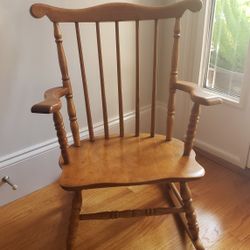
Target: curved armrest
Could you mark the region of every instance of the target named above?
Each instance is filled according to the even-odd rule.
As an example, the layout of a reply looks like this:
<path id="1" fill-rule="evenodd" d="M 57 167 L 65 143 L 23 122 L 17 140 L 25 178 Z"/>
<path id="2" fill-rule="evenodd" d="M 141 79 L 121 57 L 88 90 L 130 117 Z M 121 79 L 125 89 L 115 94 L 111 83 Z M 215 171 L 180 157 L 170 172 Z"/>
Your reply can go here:
<path id="1" fill-rule="evenodd" d="M 45 100 L 39 103 L 32 106 L 31 111 L 33 113 L 40 113 L 44 114 L 53 113 L 60 110 L 61 106 L 61 104 L 60 97 L 64 96 L 68 93 L 68 89 L 63 87 L 56 87 L 48 90 L 44 93 L 44 98 Z"/>
<path id="2" fill-rule="evenodd" d="M 208 106 L 220 104 L 222 103 L 222 99 L 220 97 L 207 93 L 206 93 L 196 84 L 192 82 L 182 81 L 177 81 L 174 85 L 175 88 L 181 90 L 190 94 L 191 98 L 192 101 L 199 104 Z"/>

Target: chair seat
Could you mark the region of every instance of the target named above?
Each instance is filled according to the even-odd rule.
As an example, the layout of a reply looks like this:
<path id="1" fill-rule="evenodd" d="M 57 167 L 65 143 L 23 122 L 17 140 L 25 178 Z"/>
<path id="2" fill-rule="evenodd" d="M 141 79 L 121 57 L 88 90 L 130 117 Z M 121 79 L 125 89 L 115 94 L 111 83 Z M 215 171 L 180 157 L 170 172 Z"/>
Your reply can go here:
<path id="1" fill-rule="evenodd" d="M 122 138 L 117 136 L 106 140 L 102 138 L 98 138 L 93 142 L 86 140 L 81 141 L 81 147 L 70 146 L 69 150 L 70 164 L 64 165 L 61 157 L 59 161 L 62 168 L 62 174 L 60 178 L 60 184 L 64 189 L 71 190 L 76 190 L 103 187 L 135 185 L 154 183 L 158 183 L 166 181 L 184 181 L 197 179 L 205 175 L 205 170 L 196 162 L 194 150 L 189 157 L 182 156 L 184 144 L 181 140 L 174 139 L 170 142 L 166 142 L 164 135 L 156 135 L 154 138 L 147 134 L 142 134 L 138 137 L 130 136 Z"/>

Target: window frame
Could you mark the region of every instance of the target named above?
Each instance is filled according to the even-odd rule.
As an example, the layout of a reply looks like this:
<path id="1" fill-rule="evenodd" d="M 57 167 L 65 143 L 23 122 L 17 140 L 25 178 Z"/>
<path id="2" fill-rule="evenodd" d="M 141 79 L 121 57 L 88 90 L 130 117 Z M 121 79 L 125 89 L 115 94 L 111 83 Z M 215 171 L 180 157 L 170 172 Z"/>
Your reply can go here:
<path id="1" fill-rule="evenodd" d="M 202 48 L 200 58 L 200 68 L 198 82 L 199 86 L 201 86 L 205 92 L 218 95 L 223 99 L 225 104 L 228 104 L 241 109 L 245 106 L 247 94 L 250 88 L 246 82 L 250 82 L 250 75 L 247 71 L 250 67 L 250 40 L 249 43 L 247 55 L 245 66 L 245 71 L 242 84 L 241 94 L 239 98 L 234 98 L 223 94 L 218 91 L 213 90 L 206 87 L 206 82 L 209 65 L 210 55 L 210 50 L 212 39 L 213 24 L 215 8 L 216 0 L 205 0 L 204 3 L 204 7 L 205 9 L 203 17 L 203 35 L 198 30 L 197 39 L 202 41 Z"/>

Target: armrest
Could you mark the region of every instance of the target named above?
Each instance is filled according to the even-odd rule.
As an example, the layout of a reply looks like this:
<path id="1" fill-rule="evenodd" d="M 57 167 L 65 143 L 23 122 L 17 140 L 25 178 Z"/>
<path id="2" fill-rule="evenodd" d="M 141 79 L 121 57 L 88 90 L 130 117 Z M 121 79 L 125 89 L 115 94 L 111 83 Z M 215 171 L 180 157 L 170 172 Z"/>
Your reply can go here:
<path id="1" fill-rule="evenodd" d="M 191 98 L 192 101 L 199 104 L 208 106 L 220 104 L 222 103 L 222 99 L 221 98 L 217 96 L 212 94 L 206 93 L 196 84 L 192 82 L 182 81 L 178 80 L 174 85 L 175 88 L 181 90 L 190 94 Z"/>
<path id="2" fill-rule="evenodd" d="M 40 113 L 44 114 L 53 113 L 60 110 L 61 106 L 61 104 L 60 97 L 64 96 L 68 93 L 68 89 L 63 87 L 56 87 L 48 90 L 44 93 L 44 98 L 45 100 L 39 103 L 32 106 L 31 111 L 33 113 Z"/>

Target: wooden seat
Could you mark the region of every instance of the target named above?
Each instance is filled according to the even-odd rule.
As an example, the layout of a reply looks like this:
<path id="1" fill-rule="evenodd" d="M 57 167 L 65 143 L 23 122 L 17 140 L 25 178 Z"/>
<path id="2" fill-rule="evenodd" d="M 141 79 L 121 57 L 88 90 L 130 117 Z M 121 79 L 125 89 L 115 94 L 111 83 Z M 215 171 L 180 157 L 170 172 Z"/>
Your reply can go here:
<path id="1" fill-rule="evenodd" d="M 60 184 L 65 190 L 73 191 L 72 209 L 69 224 L 67 240 L 67 249 L 73 249 L 76 243 L 76 233 L 79 220 L 94 219 L 109 219 L 170 214 L 177 214 L 183 223 L 185 229 L 196 249 L 204 249 L 199 238 L 199 231 L 188 182 L 201 178 L 205 174 L 204 170 L 195 160 L 195 154 L 192 149 L 201 105 L 209 106 L 221 103 L 221 99 L 203 92 L 195 83 L 178 80 L 178 63 L 181 17 L 187 9 L 195 13 L 200 10 L 202 6 L 201 0 L 186 0 L 167 6 L 153 7 L 124 3 L 111 3 L 83 9 L 64 9 L 42 4 L 34 4 L 31 8 L 32 17 L 39 18 L 46 16 L 53 24 L 54 32 L 63 86 L 50 89 L 45 92 L 45 100 L 32 107 L 32 113 L 52 113 L 61 151 L 60 162 L 62 169 Z M 171 202 L 169 207 L 152 208 L 116 211 L 103 211 L 96 213 L 81 214 L 82 193 L 85 189 L 132 185 L 151 184 L 153 183 L 165 183 L 167 195 Z M 169 85 L 169 95 L 167 107 L 166 121 L 167 127 L 165 135 L 157 135 L 155 127 L 156 107 L 156 97 L 159 47 L 159 23 L 162 19 L 174 19 L 173 35 L 174 37 Z M 98 54 L 101 100 L 103 116 L 103 138 L 96 137 L 92 119 L 91 105 L 86 73 L 80 25 L 85 22 L 95 23 L 96 42 Z M 135 130 L 132 136 L 132 131 L 125 131 L 123 103 L 127 100 L 123 95 L 123 89 L 127 85 L 123 85 L 120 43 L 120 25 L 121 21 L 133 22 L 135 26 L 130 32 L 135 32 L 135 86 L 134 90 L 135 102 Z M 119 136 L 110 136 L 108 110 L 105 91 L 109 85 L 105 85 L 105 78 L 102 55 L 101 22 L 110 22 L 114 23 L 116 57 L 117 65 L 116 69 L 119 115 Z M 145 85 L 140 85 L 140 23 L 150 19 L 154 24 L 153 41 L 152 86 L 148 86 L 152 89 L 150 125 L 150 134 L 140 134 L 140 96 L 141 90 Z M 71 23 L 75 28 L 86 113 L 86 119 L 88 126 L 89 140 L 81 140 L 77 116 L 73 98 L 73 93 L 63 43 L 63 38 L 60 27 L 64 23 Z M 172 137 L 175 111 L 175 94 L 177 90 L 189 93 L 193 105 L 184 143 Z M 61 112 L 61 97 L 65 97 L 73 141 L 73 145 L 69 146 Z"/>
<path id="2" fill-rule="evenodd" d="M 183 156 L 184 143 L 176 139 L 166 142 L 165 136 L 161 135 L 156 135 L 152 137 L 148 134 L 141 134 L 140 137 L 130 136 L 122 138 L 118 136 L 113 137 L 108 140 L 101 138 L 96 139 L 94 143 L 87 140 L 82 141 L 80 147 L 71 146 L 69 149 L 69 156 L 72 161 L 64 166 L 62 157 L 60 160 L 63 170 L 60 179 L 60 185 L 65 189 L 70 190 L 117 186 L 135 185 L 164 182 L 169 181 L 182 181 L 187 179 L 191 180 L 201 178 L 206 171 L 196 162 L 194 150 L 189 157 Z"/>

